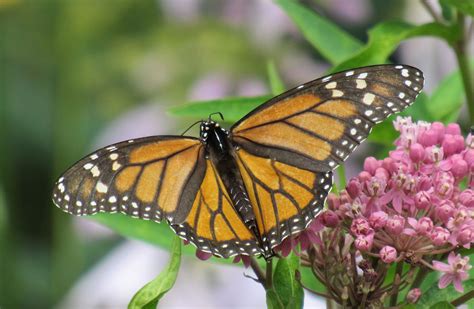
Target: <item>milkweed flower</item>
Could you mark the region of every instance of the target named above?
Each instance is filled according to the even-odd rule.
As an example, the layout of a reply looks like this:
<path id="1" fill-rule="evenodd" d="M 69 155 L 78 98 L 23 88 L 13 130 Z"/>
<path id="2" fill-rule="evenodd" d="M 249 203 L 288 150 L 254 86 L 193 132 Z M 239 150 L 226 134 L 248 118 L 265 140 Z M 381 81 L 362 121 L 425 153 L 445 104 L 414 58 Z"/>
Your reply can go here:
<path id="1" fill-rule="evenodd" d="M 433 268 L 443 273 L 439 281 L 438 288 L 442 289 L 452 283 L 458 292 L 463 292 L 463 288 L 461 282 L 468 279 L 469 275 L 467 271 L 472 267 L 469 263 L 469 257 L 462 258 L 460 254 L 456 254 L 453 252 L 451 252 L 448 257 L 448 264 L 438 261 L 433 261 Z"/>
<path id="2" fill-rule="evenodd" d="M 401 135 L 395 142 L 395 149 L 389 152 L 388 157 L 381 160 L 370 157 L 366 158 L 361 172 L 347 182 L 347 187 L 337 195 L 329 193 L 326 211 L 316 219 L 324 228 L 315 232 L 317 241 L 312 244 L 307 252 L 302 254 L 303 260 L 312 267 L 315 274 L 328 288 L 334 298 L 355 291 L 359 291 L 347 299 L 356 300 L 365 293 L 365 302 L 373 304 L 390 294 L 380 286 L 391 263 L 409 263 L 413 269 L 428 267 L 442 273 L 438 287 L 443 288 L 452 282 L 459 292 L 462 288 L 461 281 L 468 279 L 469 259 L 453 253 L 462 248 L 470 248 L 474 241 L 474 136 L 462 137 L 459 125 L 451 124 L 446 126 L 441 123 L 414 122 L 409 118 L 398 117 L 393 126 Z M 421 295 L 420 289 L 412 289 L 407 296 L 407 302 L 415 303 Z M 409 272 L 395 279 L 408 284 Z M 449 255 L 448 264 L 438 261 L 439 257 Z"/>

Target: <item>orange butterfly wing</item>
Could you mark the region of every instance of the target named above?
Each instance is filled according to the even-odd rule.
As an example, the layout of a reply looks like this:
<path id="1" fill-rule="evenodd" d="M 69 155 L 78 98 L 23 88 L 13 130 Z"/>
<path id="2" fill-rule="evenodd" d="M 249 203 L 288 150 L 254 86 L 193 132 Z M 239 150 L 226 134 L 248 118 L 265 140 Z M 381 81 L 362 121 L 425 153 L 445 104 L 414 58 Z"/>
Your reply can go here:
<path id="1" fill-rule="evenodd" d="M 120 212 L 138 218 L 159 222 L 166 219 L 172 228 L 180 237 L 193 243 L 201 250 L 226 257 L 238 254 L 256 254 L 260 251 L 254 235 L 249 231 L 234 209 L 220 177 L 211 161 L 205 158 L 204 144 L 198 139 L 193 138 L 169 136 L 157 136 L 144 138 L 120 143 L 106 147 L 82 159 L 62 175 L 57 182 L 53 194 L 53 201 L 62 210 L 75 215 L 90 215 L 100 212 Z"/>
<path id="2" fill-rule="evenodd" d="M 237 147 L 235 156 L 255 213 L 259 230 L 271 247 L 278 245 L 285 237 L 303 230 L 322 208 L 332 184 L 332 171 L 367 137 L 373 125 L 404 109 L 413 103 L 423 86 L 423 75 L 418 69 L 407 66 L 382 65 L 360 68 L 335 74 L 304 84 L 270 100 L 251 112 L 231 128 L 231 140 Z"/>
<path id="3" fill-rule="evenodd" d="M 199 249 L 223 257 L 229 257 L 239 254 L 250 255 L 254 255 L 262 253 L 255 236 L 251 233 L 235 210 L 231 199 L 214 165 L 210 160 L 206 160 L 206 170 L 204 178 L 194 201 L 192 208 L 184 222 L 178 225 L 171 225 L 171 227 L 179 236 L 196 244 Z"/>
<path id="4" fill-rule="evenodd" d="M 413 103 L 423 86 L 423 77 L 420 70 L 407 66 L 382 65 L 361 68 L 339 73 L 304 84 L 270 100 L 251 112 L 231 128 L 232 140 L 241 147 L 258 156 L 274 158 L 278 161 L 312 171 L 330 171 L 345 160 L 348 156 L 368 135 L 373 125 L 385 119 L 390 115 L 404 109 Z"/>

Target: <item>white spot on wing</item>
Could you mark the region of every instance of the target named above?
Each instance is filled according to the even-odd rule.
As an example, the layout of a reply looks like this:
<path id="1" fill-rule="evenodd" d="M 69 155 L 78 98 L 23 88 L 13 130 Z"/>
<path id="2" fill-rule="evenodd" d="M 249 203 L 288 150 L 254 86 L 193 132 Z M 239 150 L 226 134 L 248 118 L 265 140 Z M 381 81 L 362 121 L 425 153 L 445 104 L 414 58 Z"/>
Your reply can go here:
<path id="1" fill-rule="evenodd" d="M 96 190 L 101 193 L 106 193 L 108 191 L 108 187 L 103 183 L 100 181 L 99 181 L 96 186 Z"/>
<path id="2" fill-rule="evenodd" d="M 334 82 L 331 82 L 327 84 L 326 84 L 325 88 L 328 89 L 335 89 L 337 86 L 337 82 L 333 81 Z"/>
<path id="3" fill-rule="evenodd" d="M 373 102 L 375 98 L 375 95 L 371 93 L 366 93 L 363 98 L 362 101 L 363 103 L 367 105 L 371 105 Z"/>
<path id="4" fill-rule="evenodd" d="M 365 80 L 361 79 L 356 79 L 356 88 L 359 89 L 365 89 L 367 86 L 367 84 Z"/>
<path id="5" fill-rule="evenodd" d="M 341 97 L 345 94 L 341 91 L 336 89 L 337 90 L 332 90 L 332 97 Z"/>
<path id="6" fill-rule="evenodd" d="M 98 177 L 100 175 L 100 171 L 98 167 L 96 166 L 95 166 L 91 169 L 91 173 L 93 177 Z"/>

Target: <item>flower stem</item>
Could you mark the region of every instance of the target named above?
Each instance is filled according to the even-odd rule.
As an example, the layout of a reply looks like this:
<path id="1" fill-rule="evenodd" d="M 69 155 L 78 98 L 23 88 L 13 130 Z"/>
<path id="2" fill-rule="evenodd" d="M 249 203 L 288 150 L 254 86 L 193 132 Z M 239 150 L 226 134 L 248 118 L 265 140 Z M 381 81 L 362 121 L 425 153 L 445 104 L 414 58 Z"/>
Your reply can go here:
<path id="1" fill-rule="evenodd" d="M 474 298 L 474 290 L 473 290 L 469 292 L 452 301 L 451 304 L 454 306 L 459 306 L 465 303 L 469 300 L 473 298 Z"/>
<path id="2" fill-rule="evenodd" d="M 392 291 L 392 295 L 390 299 L 390 306 L 395 306 L 397 302 L 400 282 L 397 282 L 400 280 L 403 269 L 403 262 L 398 262 L 396 267 L 396 271 L 394 277 L 394 281 Z"/>
<path id="3" fill-rule="evenodd" d="M 272 264 L 273 259 L 271 257 L 268 261 L 267 259 L 266 270 L 266 278 L 265 285 L 267 289 L 271 289 L 273 286 L 273 262 Z"/>
<path id="4" fill-rule="evenodd" d="M 466 98 L 470 120 L 470 124 L 474 122 L 474 89 L 473 89 L 471 72 L 467 54 L 467 48 L 464 22 L 465 24 L 465 18 L 462 13 L 458 13 L 458 26 L 461 32 L 460 37 L 458 41 L 454 43 L 453 48 L 455 52 L 462 79 L 463 84 L 466 96 Z"/>
<path id="5" fill-rule="evenodd" d="M 266 290 L 266 278 L 264 273 L 257 261 L 254 257 L 251 257 L 250 261 L 250 265 L 258 279 L 258 280 L 263 286 Z"/>

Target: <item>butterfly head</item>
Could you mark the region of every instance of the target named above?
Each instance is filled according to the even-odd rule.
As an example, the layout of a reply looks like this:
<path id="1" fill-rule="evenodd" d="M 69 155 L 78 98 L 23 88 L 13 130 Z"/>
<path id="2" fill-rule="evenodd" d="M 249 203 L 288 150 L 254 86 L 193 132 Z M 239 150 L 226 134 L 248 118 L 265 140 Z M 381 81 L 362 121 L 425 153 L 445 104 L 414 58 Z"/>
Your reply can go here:
<path id="1" fill-rule="evenodd" d="M 217 136 L 228 135 L 228 131 L 225 129 L 221 127 L 219 123 L 212 120 L 208 120 L 206 121 L 202 121 L 200 127 L 200 136 L 201 140 L 206 141 L 211 137 L 209 136 Z"/>

